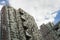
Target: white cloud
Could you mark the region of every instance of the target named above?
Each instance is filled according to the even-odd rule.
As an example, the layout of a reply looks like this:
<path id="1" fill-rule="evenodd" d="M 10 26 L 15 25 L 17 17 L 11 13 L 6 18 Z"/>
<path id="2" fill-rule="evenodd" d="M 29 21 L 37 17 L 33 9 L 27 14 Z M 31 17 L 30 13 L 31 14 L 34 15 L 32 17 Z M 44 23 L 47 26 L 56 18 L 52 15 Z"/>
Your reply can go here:
<path id="1" fill-rule="evenodd" d="M 3 6 L 4 5 L 0 5 L 0 12 L 1 10 Z"/>
<path id="2" fill-rule="evenodd" d="M 1 11 L 0 13 L 0 25 L 1 23 Z M 1 10 L 3 5 L 0 5 L 0 12 Z"/>
<path id="3" fill-rule="evenodd" d="M 49 22 L 53 22 L 55 17 L 57 14 L 56 12 L 55 14 L 54 12 L 60 8 L 59 4 L 60 6 L 60 0 L 9 0 L 10 5 L 14 7 L 16 9 L 21 8 L 27 12 L 34 17 L 36 22 L 38 26 L 38 29 L 40 25 L 44 23 L 45 23 L 45 24 Z M 53 12 L 54 14 L 52 14 Z M 1 7 L 0 6 L 0 8 L 1 8 Z"/>
<path id="4" fill-rule="evenodd" d="M 0 2 L 3 3 L 5 3 L 5 1 Z"/>
<path id="5" fill-rule="evenodd" d="M 2 0 L 0 2 L 0 12 L 3 6 L 4 4 L 5 6 L 5 2 L 6 1 Z"/>
<path id="6" fill-rule="evenodd" d="M 22 8 L 23 9 L 34 17 L 37 24 L 39 26 L 44 23 L 45 23 L 45 24 L 49 22 L 53 22 L 55 17 L 56 17 L 57 13 L 54 13 L 55 11 L 59 9 L 60 5 L 59 7 L 60 3 L 60 0 L 8 0 L 10 1 L 10 5 L 14 7 L 15 9 Z M 52 14 L 53 13 L 55 14 Z M 38 26 L 38 28 L 39 28 L 39 27 Z"/>

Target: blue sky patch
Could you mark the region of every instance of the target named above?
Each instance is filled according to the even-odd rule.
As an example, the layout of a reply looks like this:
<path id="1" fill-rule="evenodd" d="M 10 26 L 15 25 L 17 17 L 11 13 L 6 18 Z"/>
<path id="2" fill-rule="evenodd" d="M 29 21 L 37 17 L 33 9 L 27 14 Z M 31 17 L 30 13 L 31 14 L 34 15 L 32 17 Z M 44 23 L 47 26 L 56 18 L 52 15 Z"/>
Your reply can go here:
<path id="1" fill-rule="evenodd" d="M 4 5 L 9 4 L 8 0 L 0 0 L 0 5 Z"/>
<path id="2" fill-rule="evenodd" d="M 54 23 L 56 23 L 60 21 L 60 10 L 58 10 L 57 13 L 57 15 L 56 15 Z"/>

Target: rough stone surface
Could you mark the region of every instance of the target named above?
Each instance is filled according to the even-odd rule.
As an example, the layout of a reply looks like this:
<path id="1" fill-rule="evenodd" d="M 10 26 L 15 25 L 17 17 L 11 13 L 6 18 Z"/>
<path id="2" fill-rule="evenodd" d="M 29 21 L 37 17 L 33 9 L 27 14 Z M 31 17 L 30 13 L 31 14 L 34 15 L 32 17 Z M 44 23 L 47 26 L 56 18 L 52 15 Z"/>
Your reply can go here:
<path id="1" fill-rule="evenodd" d="M 60 40 L 60 22 L 58 22 L 55 26 L 54 24 L 49 22 L 48 24 L 43 24 L 41 25 L 39 31 L 38 28 L 33 17 L 26 12 L 24 11 L 20 8 L 17 10 L 16 11 L 13 7 L 9 6 L 4 6 L 1 11 L 1 18 L 0 16 L 1 19 L 0 24 L 1 22 L 0 26 L 1 24 L 0 29 L 0 39 L 3 40 Z"/>
<path id="2" fill-rule="evenodd" d="M 55 25 L 52 23 L 44 24 L 39 27 L 41 27 L 40 30 L 41 39 L 44 40 L 60 40 L 60 22 Z"/>
<path id="3" fill-rule="evenodd" d="M 1 40 L 1 11 L 0 13 L 0 40 Z"/>
<path id="4" fill-rule="evenodd" d="M 2 30 L 2 40 L 39 40 L 38 31 L 37 25 L 36 24 L 34 18 L 27 13 L 21 9 L 16 10 L 13 8 L 9 6 L 4 6 L 1 11 L 2 12 L 1 17 L 2 17 L 1 22 L 2 27 L 1 25 L 2 29 L 1 27 Z"/>

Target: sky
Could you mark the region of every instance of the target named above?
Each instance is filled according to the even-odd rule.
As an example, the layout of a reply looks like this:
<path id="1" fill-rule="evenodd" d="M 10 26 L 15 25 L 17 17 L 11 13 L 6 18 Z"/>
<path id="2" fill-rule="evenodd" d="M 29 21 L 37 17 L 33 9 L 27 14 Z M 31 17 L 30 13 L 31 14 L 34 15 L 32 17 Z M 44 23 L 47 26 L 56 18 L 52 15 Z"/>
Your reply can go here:
<path id="1" fill-rule="evenodd" d="M 60 10 L 57 11 L 58 14 L 56 15 L 54 23 L 56 24 L 57 23 L 60 21 Z"/>
<path id="2" fill-rule="evenodd" d="M 43 24 L 43 23 L 47 24 L 49 22 L 57 23 L 60 19 L 59 16 L 60 18 L 60 0 L 0 0 L 0 11 L 2 7 L 2 6 L 7 4 L 8 6 L 8 4 L 15 8 L 17 11 L 19 7 L 20 8 L 27 12 L 28 13 L 33 16 L 38 26 L 38 27 L 40 30 L 39 26 Z"/>

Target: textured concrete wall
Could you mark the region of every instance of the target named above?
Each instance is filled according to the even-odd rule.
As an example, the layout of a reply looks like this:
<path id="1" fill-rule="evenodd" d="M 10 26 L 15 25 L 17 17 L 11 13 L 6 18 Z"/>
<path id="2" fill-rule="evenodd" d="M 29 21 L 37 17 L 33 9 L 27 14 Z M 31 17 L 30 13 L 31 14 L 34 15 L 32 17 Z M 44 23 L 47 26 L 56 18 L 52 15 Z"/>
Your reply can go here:
<path id="1" fill-rule="evenodd" d="M 60 40 L 60 22 L 55 25 L 51 23 L 41 25 L 40 27 L 41 27 L 40 31 L 41 37 L 42 40 Z"/>
<path id="2" fill-rule="evenodd" d="M 2 36 L 0 36 L 0 38 L 2 37 L 2 39 L 1 40 L 60 40 L 60 22 L 55 25 L 53 23 L 44 24 L 40 26 L 40 30 L 38 30 L 38 29 L 34 19 L 31 15 L 29 15 L 28 13 L 22 10 L 21 8 L 20 9 L 16 10 L 13 7 L 10 6 L 5 6 L 2 8 L 2 10 L 1 10 L 1 17 L 2 19 L 1 19 L 1 24 L 0 25 L 2 25 L 2 26 L 0 26 L 1 28 L 0 28 L 0 33 L 2 33 L 2 34 L 0 34 L 0 35 L 2 35 Z M 2 30 L 1 30 L 2 29 Z"/>
<path id="3" fill-rule="evenodd" d="M 1 40 L 1 11 L 0 13 L 0 40 Z"/>
<path id="4" fill-rule="evenodd" d="M 2 21 L 1 19 L 2 23 L 1 26 L 2 24 L 2 40 L 39 40 L 38 33 L 38 29 L 34 19 L 32 16 L 25 12 L 21 9 L 16 10 L 13 8 L 9 6 L 5 6 L 3 7 L 1 13 L 2 11 Z"/>

